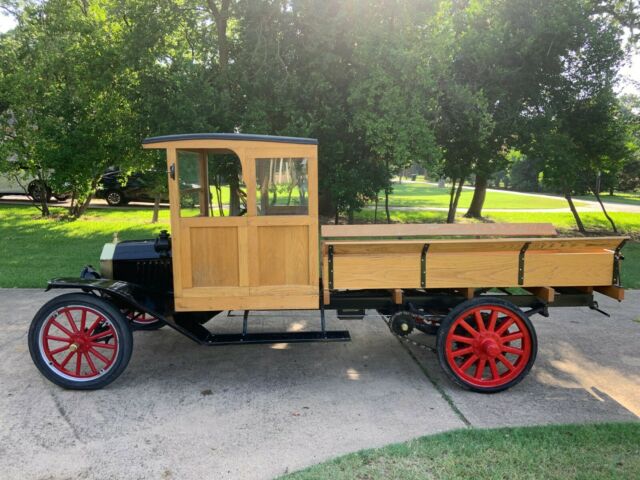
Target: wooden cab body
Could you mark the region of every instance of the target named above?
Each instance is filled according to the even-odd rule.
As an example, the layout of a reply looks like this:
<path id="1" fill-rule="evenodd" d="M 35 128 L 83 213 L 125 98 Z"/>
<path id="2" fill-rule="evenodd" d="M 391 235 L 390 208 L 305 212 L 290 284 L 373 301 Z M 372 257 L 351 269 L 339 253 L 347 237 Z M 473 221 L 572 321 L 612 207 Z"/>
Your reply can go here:
<path id="1" fill-rule="evenodd" d="M 191 134 L 148 138 L 143 142 L 144 148 L 166 149 L 171 210 L 172 253 L 175 311 L 298 309 L 315 309 L 319 307 L 319 272 L 317 182 L 317 140 L 311 139 L 235 134 Z"/>

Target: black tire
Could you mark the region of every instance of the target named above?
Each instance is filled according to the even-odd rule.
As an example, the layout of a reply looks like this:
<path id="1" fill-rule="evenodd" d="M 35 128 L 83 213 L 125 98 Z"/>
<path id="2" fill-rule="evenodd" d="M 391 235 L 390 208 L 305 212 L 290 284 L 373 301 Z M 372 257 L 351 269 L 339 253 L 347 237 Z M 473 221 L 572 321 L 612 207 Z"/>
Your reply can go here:
<path id="1" fill-rule="evenodd" d="M 68 195 L 54 195 L 55 199 L 58 201 L 65 201 L 69 199 L 71 197 Z"/>
<path id="2" fill-rule="evenodd" d="M 109 206 L 122 206 L 127 203 L 126 199 L 122 191 L 116 190 L 109 190 L 105 193 L 104 197 Z"/>
<path id="3" fill-rule="evenodd" d="M 125 369 L 131 357 L 133 346 L 133 337 L 129 323 L 120 310 L 109 302 L 90 294 L 78 293 L 67 293 L 48 301 L 36 314 L 29 329 L 28 343 L 31 356 L 36 366 L 44 376 L 52 382 L 66 389 L 81 390 L 93 390 L 102 388 L 114 381 Z M 72 342 L 72 336 L 64 334 L 67 338 L 62 341 L 54 340 L 60 337 L 46 334 L 53 328 L 62 333 L 66 329 L 78 337 L 86 337 Z M 72 364 L 75 355 L 76 374 L 64 372 L 66 365 L 65 359 L 68 355 L 68 365 Z M 99 357 L 94 354 L 98 347 L 107 361 L 101 366 Z M 91 369 L 90 375 L 82 376 L 78 372 L 84 363 L 85 369 Z M 101 335 L 100 339 L 88 338 Z M 76 309 L 80 314 L 74 317 Z M 85 320 L 77 320 L 79 315 Z M 63 326 L 61 330 L 56 324 Z M 70 329 L 72 323 L 76 326 Z M 98 343 L 103 345 L 94 347 Z M 58 342 L 53 345 L 49 342 Z"/>
<path id="4" fill-rule="evenodd" d="M 44 190 L 46 197 L 46 202 L 50 201 L 52 197 L 52 193 L 50 188 L 48 186 L 44 185 L 38 180 L 34 180 L 29 184 L 27 189 L 29 196 L 31 196 L 34 201 L 39 202 L 41 201 L 41 195 Z"/>
<path id="5" fill-rule="evenodd" d="M 451 311 L 443 320 L 438 331 L 436 344 L 439 363 L 447 376 L 456 384 L 466 389 L 482 393 L 494 393 L 509 389 L 517 384 L 525 378 L 534 364 L 537 354 L 537 339 L 534 327 L 530 320 L 521 309 L 507 301 L 493 297 L 487 298 L 475 298 L 460 304 Z M 447 338 L 453 325 L 461 319 L 469 319 L 468 312 L 480 308 L 490 310 L 492 306 L 505 317 L 497 317 L 495 331 L 499 331 L 501 325 L 508 322 L 508 318 L 504 312 L 513 320 L 513 325 L 523 334 L 519 348 L 524 353 L 515 361 L 513 374 L 508 369 L 503 381 L 500 374 L 496 380 L 492 371 L 488 373 L 493 377 L 484 381 L 484 374 L 480 374 L 480 380 L 462 378 L 464 365 L 450 364 L 447 348 Z M 502 345 L 514 348 L 510 342 L 502 343 L 501 339 L 495 347 L 491 346 L 478 348 L 486 348 L 488 352 L 490 348 L 506 348 Z M 476 353 L 474 345 L 480 345 L 482 336 L 478 336 L 477 344 L 473 345 L 474 351 L 459 361 L 463 363 Z M 490 331 L 491 323 L 480 311 L 482 322 Z M 475 366 L 475 374 L 483 366 L 482 373 L 486 364 L 479 361 Z M 495 353 L 485 353 L 488 360 L 489 355 L 493 356 L 494 365 L 498 365 L 495 359 Z M 511 334 L 508 327 L 504 334 Z M 471 345 L 471 342 L 466 342 L 461 345 Z M 501 350 L 500 355 L 507 355 Z M 515 375 L 512 379 L 510 375 Z"/>

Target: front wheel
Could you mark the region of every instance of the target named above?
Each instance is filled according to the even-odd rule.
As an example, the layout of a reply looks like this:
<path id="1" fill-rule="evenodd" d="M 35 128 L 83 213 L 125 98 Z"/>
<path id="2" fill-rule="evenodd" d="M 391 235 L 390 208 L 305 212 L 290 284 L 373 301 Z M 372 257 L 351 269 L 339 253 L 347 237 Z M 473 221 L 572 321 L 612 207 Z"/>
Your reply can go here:
<path id="1" fill-rule="evenodd" d="M 88 390 L 99 389 L 113 382 L 125 369 L 130 359 L 133 346 L 132 332 L 125 317 L 117 308 L 107 301 L 90 294 L 71 293 L 59 296 L 46 303 L 36 314 L 31 324 L 28 337 L 29 348 L 33 361 L 42 374 L 54 383 L 66 389 Z"/>
<path id="2" fill-rule="evenodd" d="M 442 322 L 437 335 L 437 348 L 439 363 L 447 375 L 456 383 L 463 387 L 477 392 L 490 393 L 506 390 L 520 382 L 529 372 L 535 361 L 537 350 L 537 340 L 535 330 L 529 318 L 516 306 L 501 299 L 491 298 L 476 298 L 459 305 L 450 312 Z"/>

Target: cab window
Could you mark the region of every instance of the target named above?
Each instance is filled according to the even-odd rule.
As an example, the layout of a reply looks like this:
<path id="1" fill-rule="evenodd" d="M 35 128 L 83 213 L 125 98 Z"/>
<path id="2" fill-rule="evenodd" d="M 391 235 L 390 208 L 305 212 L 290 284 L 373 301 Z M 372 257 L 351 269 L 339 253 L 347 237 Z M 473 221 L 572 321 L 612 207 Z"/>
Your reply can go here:
<path id="1" fill-rule="evenodd" d="M 178 150 L 178 163 L 180 198 L 180 217 L 195 217 L 199 216 L 210 217 L 241 216 L 247 213 L 246 186 L 243 181 L 241 163 L 238 157 L 231 152 L 203 151 L 190 151 Z"/>
<path id="2" fill-rule="evenodd" d="M 308 215 L 308 160 L 304 158 L 257 158 L 255 162 L 256 172 L 256 203 L 258 215 Z"/>

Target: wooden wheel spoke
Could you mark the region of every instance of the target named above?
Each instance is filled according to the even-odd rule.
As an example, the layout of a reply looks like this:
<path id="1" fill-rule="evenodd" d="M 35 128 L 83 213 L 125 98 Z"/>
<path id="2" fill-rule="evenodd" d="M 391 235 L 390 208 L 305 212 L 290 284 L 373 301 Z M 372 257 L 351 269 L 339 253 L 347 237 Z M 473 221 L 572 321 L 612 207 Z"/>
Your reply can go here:
<path id="1" fill-rule="evenodd" d="M 85 330 L 86 324 L 86 320 L 87 312 L 84 308 L 82 311 L 80 326 L 80 329 L 83 333 Z"/>
<path id="2" fill-rule="evenodd" d="M 519 349 L 511 346 L 504 345 L 500 348 L 503 352 L 510 353 L 516 355 L 521 356 L 524 354 L 524 350 Z"/>
<path id="3" fill-rule="evenodd" d="M 471 344 L 474 342 L 474 338 L 466 337 L 458 335 L 452 335 L 450 339 L 454 342 L 469 344 Z"/>
<path id="4" fill-rule="evenodd" d="M 59 341 L 69 343 L 71 343 L 71 339 L 57 336 L 50 335 L 46 335 L 43 337 L 47 340 Z"/>
<path id="5" fill-rule="evenodd" d="M 51 319 L 51 324 L 55 325 L 55 326 L 63 332 L 70 337 L 72 337 L 74 334 L 65 327 L 64 327 L 55 319 Z"/>
<path id="6" fill-rule="evenodd" d="M 500 362 L 507 367 L 508 371 L 513 371 L 514 367 L 514 365 L 503 355 L 501 354 L 497 357 Z"/>
<path id="7" fill-rule="evenodd" d="M 464 319 L 459 322 L 460 327 L 461 326 L 469 333 L 475 338 L 478 336 L 478 331 L 477 331 L 467 323 L 468 322 Z"/>
<path id="8" fill-rule="evenodd" d="M 461 370 L 466 372 L 479 358 L 477 355 L 473 354 L 470 358 L 465 361 L 460 367 Z"/>
<path id="9" fill-rule="evenodd" d="M 486 330 L 483 317 L 482 316 L 482 312 L 479 310 L 477 310 L 474 315 L 479 332 L 482 332 Z"/>
<path id="10" fill-rule="evenodd" d="M 76 363 L 76 367 L 75 372 L 76 376 L 80 376 L 81 369 L 82 363 L 82 354 L 79 352 L 77 352 Z"/>
<path id="11" fill-rule="evenodd" d="M 494 331 L 495 329 L 498 316 L 498 312 L 497 310 L 493 310 L 490 316 L 489 323 L 488 327 L 486 328 L 490 331 Z"/>
<path id="12" fill-rule="evenodd" d="M 101 316 L 97 316 L 96 320 L 95 320 L 87 330 L 87 333 L 89 333 L 93 332 L 98 325 L 103 319 Z"/>
<path id="13" fill-rule="evenodd" d="M 67 367 L 66 366 L 69 362 L 76 352 L 75 351 L 71 351 L 63 360 L 60 364 L 61 367 L 63 368 Z"/>
<path id="14" fill-rule="evenodd" d="M 514 322 L 514 321 L 511 317 L 507 317 L 503 324 L 496 331 L 496 335 L 501 335 L 508 330 L 508 329 Z"/>
<path id="15" fill-rule="evenodd" d="M 518 332 L 502 337 L 501 339 L 504 344 L 506 344 L 512 341 L 519 340 L 517 339 L 522 339 L 524 336 L 522 332 Z"/>
<path id="16" fill-rule="evenodd" d="M 72 329 L 74 333 L 78 333 L 78 329 L 73 318 L 73 317 L 69 311 L 70 310 L 65 310 L 64 312 L 67 318 L 68 322 Z"/>
<path id="17" fill-rule="evenodd" d="M 495 359 L 491 358 L 490 357 L 488 361 L 490 368 L 491 373 L 493 379 L 498 379 L 500 376 L 497 367 Z"/>
<path id="18" fill-rule="evenodd" d="M 52 355 L 54 355 L 63 351 L 67 350 L 69 347 L 69 345 L 66 345 L 50 351 L 49 353 Z"/>
<path id="19" fill-rule="evenodd" d="M 109 349 L 110 350 L 116 350 L 116 347 L 117 346 L 99 342 L 92 342 L 91 345 L 92 347 Z"/>
<path id="20" fill-rule="evenodd" d="M 110 360 L 99 352 L 100 351 L 95 350 L 94 346 L 93 345 L 89 347 L 89 351 L 91 352 L 98 358 L 106 364 L 110 364 Z"/>
<path id="21" fill-rule="evenodd" d="M 95 340 L 103 338 L 108 336 L 111 337 L 112 337 L 114 333 L 112 330 L 113 329 L 110 329 L 103 332 L 97 334 L 90 337 L 90 341 L 94 342 Z"/>
<path id="22" fill-rule="evenodd" d="M 85 352 L 84 354 L 87 360 L 89 366 L 93 375 L 97 375 L 98 373 L 98 371 L 93 362 L 89 353 L 90 352 Z"/>
<path id="23" fill-rule="evenodd" d="M 456 358 L 460 356 L 466 355 L 473 352 L 473 347 L 469 346 L 458 350 L 453 351 L 452 354 L 453 357 Z"/>
<path id="24" fill-rule="evenodd" d="M 474 377 L 479 380 L 482 379 L 487 360 L 485 359 L 480 359 Z"/>

